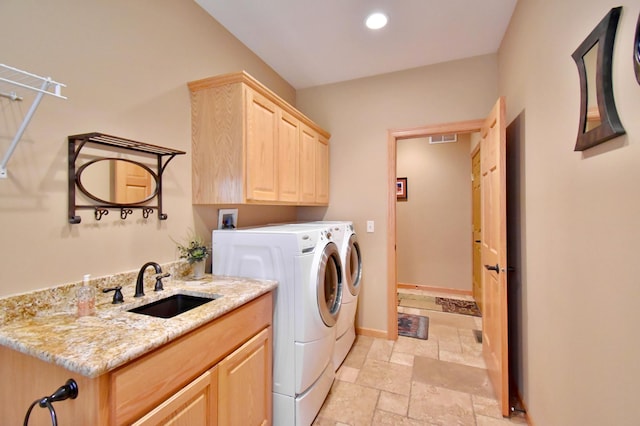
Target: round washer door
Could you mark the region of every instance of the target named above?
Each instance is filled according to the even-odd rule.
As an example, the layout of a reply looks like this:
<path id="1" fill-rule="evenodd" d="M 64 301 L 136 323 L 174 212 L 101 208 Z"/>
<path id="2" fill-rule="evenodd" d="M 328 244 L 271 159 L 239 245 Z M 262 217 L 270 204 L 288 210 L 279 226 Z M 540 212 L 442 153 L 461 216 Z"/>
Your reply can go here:
<path id="1" fill-rule="evenodd" d="M 319 263 L 318 272 L 316 283 L 317 287 L 317 301 L 320 315 L 324 323 L 329 327 L 335 326 L 341 305 L 342 293 L 342 266 L 338 249 L 335 243 L 331 242 L 325 246 Z"/>
<path id="2" fill-rule="evenodd" d="M 357 239 L 356 234 L 352 234 L 348 243 L 345 259 L 346 265 L 343 266 L 346 268 L 346 274 L 347 286 L 351 294 L 355 296 L 359 295 L 362 271 L 362 260 L 360 248 Z"/>

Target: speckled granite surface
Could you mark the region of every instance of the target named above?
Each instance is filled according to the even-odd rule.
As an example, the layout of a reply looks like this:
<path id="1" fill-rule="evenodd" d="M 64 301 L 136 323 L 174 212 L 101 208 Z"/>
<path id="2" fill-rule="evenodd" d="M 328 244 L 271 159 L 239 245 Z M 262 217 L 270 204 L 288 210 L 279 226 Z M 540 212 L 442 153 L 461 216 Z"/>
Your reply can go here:
<path id="1" fill-rule="evenodd" d="M 76 318 L 75 290 L 80 283 L 76 283 L 11 297 L 0 299 L 0 344 L 58 365 L 88 377 L 96 377 L 136 358 L 276 288 L 277 283 L 273 281 L 241 278 L 205 276 L 203 280 L 191 281 L 184 273 L 184 265 L 176 265 L 174 274 L 182 279 L 173 278 L 163 279 L 165 291 L 153 292 L 154 279 L 146 280 L 144 298 L 134 298 L 135 288 L 135 276 L 131 272 L 90 281 L 96 288 L 96 316 Z M 207 297 L 221 296 L 216 300 L 169 319 L 165 319 L 127 312 L 130 309 L 178 293 Z M 113 293 L 103 294 L 100 289 L 121 284 L 125 303 L 117 305 L 110 304 Z"/>

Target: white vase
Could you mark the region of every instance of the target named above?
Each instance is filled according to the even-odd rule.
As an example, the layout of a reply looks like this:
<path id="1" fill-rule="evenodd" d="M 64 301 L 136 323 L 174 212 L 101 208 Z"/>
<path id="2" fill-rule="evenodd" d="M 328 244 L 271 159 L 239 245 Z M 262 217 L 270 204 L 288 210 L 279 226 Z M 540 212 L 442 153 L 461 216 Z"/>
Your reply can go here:
<path id="1" fill-rule="evenodd" d="M 203 260 L 192 263 L 192 268 L 193 274 L 192 278 L 197 279 L 203 278 L 204 277 L 205 269 L 205 263 L 207 263 Z"/>

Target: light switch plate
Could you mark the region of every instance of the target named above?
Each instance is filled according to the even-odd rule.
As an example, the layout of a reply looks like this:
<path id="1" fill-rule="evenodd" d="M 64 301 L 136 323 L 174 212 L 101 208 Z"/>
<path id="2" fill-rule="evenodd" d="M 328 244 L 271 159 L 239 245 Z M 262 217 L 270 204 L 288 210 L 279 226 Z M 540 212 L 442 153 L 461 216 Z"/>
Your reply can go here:
<path id="1" fill-rule="evenodd" d="M 368 220 L 367 223 L 367 232 L 369 233 L 373 233 L 375 229 L 374 222 L 373 220 Z"/>

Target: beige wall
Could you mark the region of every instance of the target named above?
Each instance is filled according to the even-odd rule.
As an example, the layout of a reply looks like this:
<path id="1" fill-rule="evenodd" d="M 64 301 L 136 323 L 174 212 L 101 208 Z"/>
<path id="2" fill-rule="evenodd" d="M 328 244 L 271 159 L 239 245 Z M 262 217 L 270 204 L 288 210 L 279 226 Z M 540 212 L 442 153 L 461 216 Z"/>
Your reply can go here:
<path id="1" fill-rule="evenodd" d="M 397 234 L 397 277 L 399 283 L 414 284 L 471 291 L 471 180 L 470 134 L 458 135 L 457 143 L 430 144 L 428 138 L 418 138 L 399 140 L 397 144 L 397 176 L 408 178 L 408 199 L 397 203 L 396 212 Z"/>
<path id="2" fill-rule="evenodd" d="M 519 381 L 522 394 L 536 425 L 637 425 L 638 384 L 640 380 L 640 342 L 638 338 L 640 278 L 638 242 L 640 238 L 640 166 L 640 87 L 635 79 L 632 66 L 632 43 L 640 8 L 638 1 L 570 0 L 555 2 L 520 0 L 499 52 L 499 92 L 506 96 L 508 121 L 518 123 L 513 142 L 520 146 L 520 187 L 522 251 L 521 258 L 522 268 L 520 330 L 514 349 L 523 355 Z M 623 5 L 613 56 L 613 85 L 618 111 L 627 134 L 581 153 L 573 151 L 578 128 L 580 101 L 578 71 L 570 55 L 612 7 Z"/>
<path id="3" fill-rule="evenodd" d="M 359 327 L 386 331 L 387 245 L 387 133 L 389 129 L 408 128 L 431 124 L 483 118 L 489 111 L 497 99 L 497 55 L 487 55 L 478 57 L 342 83 L 301 90 L 297 94 L 299 108 L 332 133 L 330 154 L 331 174 L 330 181 L 331 199 L 329 208 L 301 208 L 299 219 L 317 218 L 353 220 L 358 234 L 363 256 L 363 286 L 361 291 L 357 322 Z M 366 233 L 366 220 L 375 220 L 375 233 Z"/>
<path id="4" fill-rule="evenodd" d="M 163 262 L 177 258 L 171 238 L 182 239 L 193 227 L 209 241 L 211 230 L 218 221 L 215 207 L 191 206 L 190 105 L 186 82 L 214 75 L 245 69 L 288 101 L 295 103 L 295 90 L 192 1 L 162 0 L 101 0 L 97 1 L 69 0 L 46 2 L 31 0 L 5 0 L 0 3 L 0 49 L 3 63 L 57 80 L 67 85 L 63 92 L 69 99 L 44 98 L 8 166 L 9 178 L 0 181 L 0 296 L 78 280 L 87 272 L 96 276 L 135 269 L 148 260 Z M 94 220 L 90 211 L 81 211 L 82 224 L 70 225 L 67 220 L 67 135 L 97 131 L 187 151 L 187 155 L 177 157 L 168 165 L 164 178 L 164 208 L 169 220 L 160 222 L 155 215 L 145 222 L 138 211 L 126 221 L 121 221 L 116 210 L 99 222 Z M 0 157 L 4 153 L 29 104 L 11 103 L 2 97 L 0 101 Z M 295 218 L 295 209 L 267 209 L 264 216 L 253 209 L 242 209 L 239 224 Z"/>

